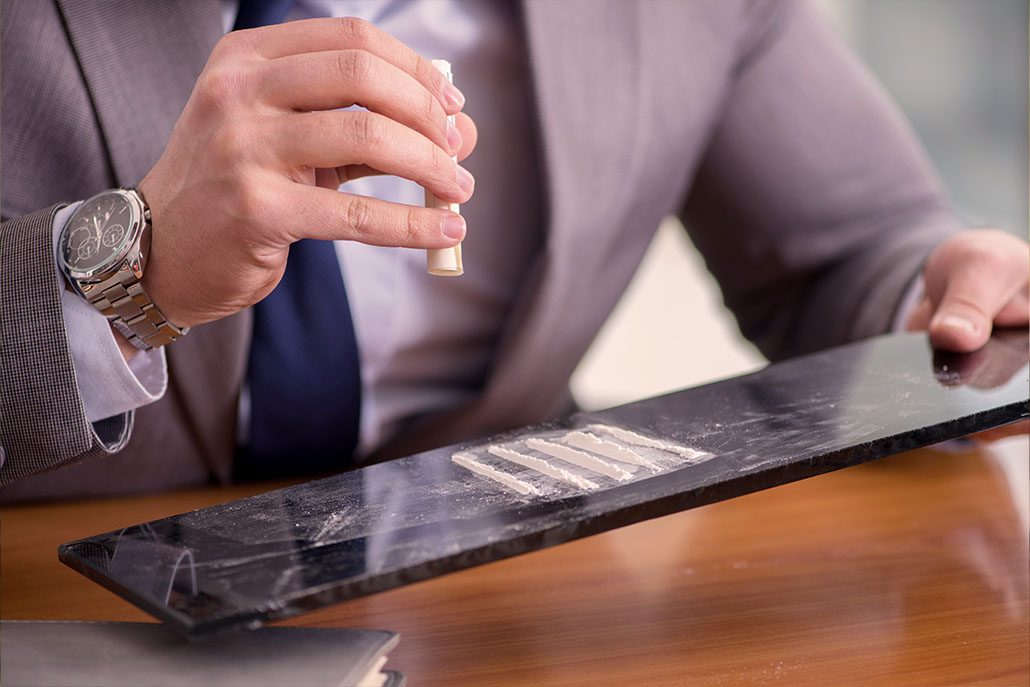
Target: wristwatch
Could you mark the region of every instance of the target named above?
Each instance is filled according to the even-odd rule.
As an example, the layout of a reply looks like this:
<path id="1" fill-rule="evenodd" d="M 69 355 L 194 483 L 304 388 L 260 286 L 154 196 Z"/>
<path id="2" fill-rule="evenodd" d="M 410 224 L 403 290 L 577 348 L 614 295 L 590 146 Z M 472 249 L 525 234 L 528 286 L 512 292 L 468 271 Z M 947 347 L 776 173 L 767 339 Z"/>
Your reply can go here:
<path id="1" fill-rule="evenodd" d="M 148 350 L 163 346 L 185 335 L 188 331 L 169 322 L 152 302 L 141 284 L 151 240 L 151 218 L 149 209 L 141 193 L 133 187 L 104 191 L 86 200 L 72 215 L 62 230 L 58 243 L 58 262 L 73 289 L 100 311 L 137 349 Z"/>

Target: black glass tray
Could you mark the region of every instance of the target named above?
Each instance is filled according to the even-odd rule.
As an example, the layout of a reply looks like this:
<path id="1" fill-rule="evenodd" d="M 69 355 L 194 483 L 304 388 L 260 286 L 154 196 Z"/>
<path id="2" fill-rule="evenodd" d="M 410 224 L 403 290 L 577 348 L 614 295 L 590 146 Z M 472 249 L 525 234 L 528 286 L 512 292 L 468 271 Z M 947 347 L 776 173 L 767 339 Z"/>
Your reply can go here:
<path id="1" fill-rule="evenodd" d="M 244 628 L 634 523 L 797 480 L 1027 418 L 1030 382 L 1026 331 L 997 333 L 982 351 L 966 356 L 933 354 L 923 335 L 886 336 L 774 364 L 755 373 L 595 413 L 582 413 L 475 442 L 444 448 L 84 539 L 59 546 L 60 560 L 194 639 Z M 605 470 L 590 469 L 547 455 L 573 431 L 585 431 L 609 442 L 604 450 L 624 460 L 590 454 Z M 528 466 L 507 459 L 505 449 L 529 457 Z"/>

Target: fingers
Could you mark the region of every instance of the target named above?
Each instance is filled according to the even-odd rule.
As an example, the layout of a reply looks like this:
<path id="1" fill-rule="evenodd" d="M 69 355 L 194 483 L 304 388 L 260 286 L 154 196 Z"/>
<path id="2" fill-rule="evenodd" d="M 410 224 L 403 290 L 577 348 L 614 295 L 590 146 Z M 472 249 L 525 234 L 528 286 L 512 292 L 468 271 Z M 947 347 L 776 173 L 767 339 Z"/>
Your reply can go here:
<path id="1" fill-rule="evenodd" d="M 457 127 L 448 123 L 447 115 L 437 97 L 409 74 L 371 53 L 359 50 L 343 50 L 292 55 L 267 62 L 259 75 L 260 89 L 269 104 L 283 109 L 304 111 L 337 109 L 357 104 L 388 117 L 421 133 L 453 156 L 462 148 L 462 138 Z"/>
<path id="2" fill-rule="evenodd" d="M 930 338 L 935 347 L 957 351 L 973 351 L 981 347 L 989 337 L 994 317 L 1011 298 L 1016 287 L 993 275 L 986 274 L 971 266 L 964 266 L 950 276 L 941 301 L 929 323 Z"/>
<path id="3" fill-rule="evenodd" d="M 478 140 L 478 135 L 477 128 L 473 120 L 463 112 L 459 112 L 455 117 L 455 124 L 459 131 L 462 139 L 461 147 L 457 155 L 459 162 L 464 160 L 473 150 Z"/>
<path id="4" fill-rule="evenodd" d="M 234 33 L 227 49 L 234 49 L 234 44 L 250 50 L 267 59 L 272 59 L 305 53 L 347 50 L 364 50 L 382 59 L 413 77 L 435 96 L 449 115 L 457 112 L 464 105 L 464 96 L 429 62 L 403 43 L 366 21 L 352 17 L 314 19 L 258 28 Z"/>
<path id="5" fill-rule="evenodd" d="M 280 177 L 275 192 L 268 191 L 259 202 L 265 209 L 261 219 L 271 244 L 303 238 L 350 239 L 376 245 L 439 248 L 453 246 L 465 235 L 464 219 L 447 211 L 400 205 L 335 191 L 346 180 L 377 174 L 391 174 L 414 181 L 445 201 L 462 203 L 471 196 L 475 179 L 451 158 L 465 159 L 476 145 L 477 131 L 471 119 L 459 113 L 465 98 L 434 66 L 401 42 L 361 19 L 311 19 L 237 32 L 222 38 L 208 63 L 217 107 L 195 109 L 224 117 L 200 117 L 202 121 L 234 123 L 240 110 L 249 109 L 254 127 L 236 139 L 245 144 L 261 142 L 260 151 L 237 151 L 234 144 L 222 158 L 258 165 Z M 362 105 L 362 110 L 338 111 L 352 105 Z M 280 201 L 272 205 L 268 198 L 274 193 Z"/>
<path id="6" fill-rule="evenodd" d="M 272 132 L 272 140 L 278 141 L 282 161 L 294 168 L 337 168 L 349 165 L 363 165 L 379 171 L 412 180 L 445 200 L 462 203 L 468 200 L 474 188 L 474 179 L 465 169 L 454 163 L 448 153 L 419 133 L 380 114 L 357 110 L 344 111 L 300 113 L 276 119 L 273 125 L 280 130 Z"/>
<path id="7" fill-rule="evenodd" d="M 321 168 L 317 169 L 317 184 L 323 188 L 336 189 L 340 185 L 351 180 L 371 176 L 376 176 L 384 173 L 367 165 L 352 164 L 331 169 Z M 477 142 L 477 131 L 473 120 L 463 113 L 459 113 L 456 117 L 456 125 L 462 133 L 462 146 L 457 156 L 459 161 L 464 160 L 471 153 Z M 923 323 L 917 329 L 925 329 L 927 324 Z M 925 316 L 928 322 L 929 315 Z M 910 325 L 910 329 L 915 328 Z"/>
<path id="8" fill-rule="evenodd" d="M 311 238 L 327 240 L 353 240 L 372 245 L 417 248 L 447 248 L 456 245 L 466 234 L 465 220 L 459 215 L 443 210 L 399 204 L 368 197 L 315 187 L 294 184 L 288 190 L 289 203 L 278 203 L 279 208 L 290 207 L 290 214 L 280 219 L 287 226 L 294 227 L 292 239 Z"/>
<path id="9" fill-rule="evenodd" d="M 994 321 L 997 326 L 1014 327 L 1028 324 L 1028 313 L 1030 313 L 1030 289 L 1024 288 L 1012 299 L 1008 302 L 996 316 Z"/>
<path id="10" fill-rule="evenodd" d="M 999 324 L 1016 325 L 1027 324 L 1030 319 L 1026 306 L 1028 260 L 1026 244 L 1012 236 L 996 231 L 972 231 L 953 237 L 936 249 L 927 264 L 925 276 L 928 299 L 935 304 L 928 326 L 931 343 L 940 349 L 964 352 L 976 350 L 988 340 L 995 319 L 1000 317 Z"/>

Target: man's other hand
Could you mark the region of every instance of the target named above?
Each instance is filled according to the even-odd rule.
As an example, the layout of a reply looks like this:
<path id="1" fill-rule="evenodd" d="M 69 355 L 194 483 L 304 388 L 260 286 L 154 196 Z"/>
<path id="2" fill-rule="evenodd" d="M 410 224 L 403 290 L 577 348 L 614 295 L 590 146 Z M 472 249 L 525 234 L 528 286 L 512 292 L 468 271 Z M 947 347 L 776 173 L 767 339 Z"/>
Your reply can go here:
<path id="1" fill-rule="evenodd" d="M 339 184 L 365 175 L 390 174 L 413 180 L 447 201 L 463 203 L 471 197 L 474 179 L 451 158 L 465 159 L 476 143 L 475 124 L 460 111 L 465 99 L 429 61 L 366 21 L 350 18 L 309 20 L 229 33 L 215 46 L 161 157 L 140 184 L 153 216 L 152 250 L 143 283 L 162 312 L 178 326 L 192 326 L 230 315 L 259 301 L 277 285 L 284 271 L 290 244 L 302 238 L 355 240 L 374 245 L 437 248 L 451 247 L 464 237 L 465 221 L 450 211 L 403 205 L 336 191 Z M 355 103 L 366 109 L 338 111 Z M 456 114 L 456 126 L 449 126 L 447 116 Z"/>
<path id="2" fill-rule="evenodd" d="M 1013 327 L 1027 327 L 1030 323 L 1030 246 L 1024 241 L 1002 231 L 992 229 L 965 231 L 950 238 L 937 247 L 928 259 L 924 272 L 926 295 L 907 323 L 910 330 L 928 330 L 931 342 L 935 348 L 958 352 L 974 352 L 986 343 L 994 326 Z M 989 441 L 1030 432 L 1030 422 L 1023 421 L 974 435 L 978 440 Z"/>
<path id="3" fill-rule="evenodd" d="M 1010 327 L 1025 327 L 1030 325 L 1030 246 L 1018 238 L 999 229 L 967 230 L 946 240 L 931 253 L 924 270 L 925 296 L 908 321 L 909 330 L 928 330 L 932 345 L 938 349 L 959 352 L 973 352 L 987 343 L 993 326 Z"/>

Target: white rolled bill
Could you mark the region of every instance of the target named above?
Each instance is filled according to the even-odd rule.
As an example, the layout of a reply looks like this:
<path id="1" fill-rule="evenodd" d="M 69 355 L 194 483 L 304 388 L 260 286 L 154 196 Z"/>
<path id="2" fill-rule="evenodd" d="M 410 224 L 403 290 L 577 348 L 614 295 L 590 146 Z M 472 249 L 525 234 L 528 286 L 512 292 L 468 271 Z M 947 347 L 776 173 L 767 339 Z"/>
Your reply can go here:
<path id="1" fill-rule="evenodd" d="M 461 247 L 460 243 L 452 248 L 427 250 L 427 270 L 429 274 L 439 276 L 459 276 L 463 274 L 463 269 Z M 425 193 L 425 207 L 444 209 L 460 214 L 460 205 L 441 200 L 427 189 Z M 433 59 L 431 63 L 453 83 L 453 75 L 451 65 L 447 60 Z M 447 118 L 454 125 L 455 118 L 453 115 Z"/>

